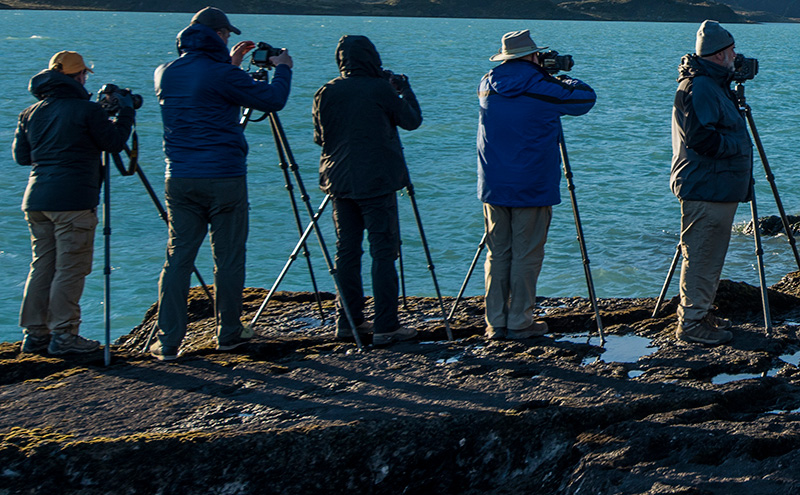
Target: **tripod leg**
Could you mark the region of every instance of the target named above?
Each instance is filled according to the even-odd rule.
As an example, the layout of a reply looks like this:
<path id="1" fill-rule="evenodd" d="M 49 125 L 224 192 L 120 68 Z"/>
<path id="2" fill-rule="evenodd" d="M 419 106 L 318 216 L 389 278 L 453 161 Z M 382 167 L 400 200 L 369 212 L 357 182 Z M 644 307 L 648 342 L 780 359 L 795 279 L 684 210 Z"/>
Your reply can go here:
<path id="1" fill-rule="evenodd" d="M 487 234 L 485 231 L 481 239 L 477 250 L 472 261 L 465 278 L 457 295 L 447 319 L 451 320 L 461 299 L 473 272 L 479 259 L 480 255 L 486 244 L 487 238 Z"/>
<path id="2" fill-rule="evenodd" d="M 281 124 L 277 114 L 274 112 L 269 115 L 278 136 L 282 148 L 285 153 L 295 178 L 295 182 L 300 190 L 301 198 L 305 205 L 321 249 L 330 274 L 334 282 L 344 312 L 358 348 L 364 349 L 348 304 L 342 292 L 337 270 L 333 262 L 321 231 L 316 221 L 318 216 L 313 212 L 308 195 L 298 169 Z M 323 203 L 324 204 L 330 199 L 328 195 Z"/>
<path id="3" fill-rule="evenodd" d="M 299 234 L 302 235 L 303 231 L 302 223 L 294 194 L 294 189 L 288 169 L 289 168 L 279 134 L 276 127 L 274 119 L 270 119 L 271 128 L 279 159 L 279 165 L 283 173 L 286 188 L 289 194 L 290 200 L 295 221 Z M 315 277 L 311 260 L 311 255 L 305 242 L 302 247 L 307 263 L 311 282 L 320 315 L 321 322 L 324 324 L 325 318 L 321 297 Z"/>
<path id="4" fill-rule="evenodd" d="M 797 249 L 796 242 L 791 226 L 789 222 L 778 191 L 774 176 L 769 165 L 764 148 L 753 119 L 751 108 L 747 105 L 745 108 L 745 114 L 750 127 L 753 138 L 756 144 L 760 159 L 764 169 L 766 177 L 770 185 L 781 219 L 784 230 L 793 252 L 794 257 L 799 270 L 800 270 L 800 254 Z M 754 222 L 754 228 L 758 229 L 758 224 Z"/>
<path id="5" fill-rule="evenodd" d="M 109 152 L 103 152 L 104 178 L 104 196 L 103 219 L 104 247 L 104 318 L 105 334 L 104 365 L 109 366 L 111 361 L 110 344 L 111 325 L 110 298 L 111 284 L 110 286 L 111 264 L 110 258 L 111 214 L 110 209 L 111 205 L 110 186 L 110 177 L 111 179 L 110 169 L 111 161 Z"/>
<path id="6" fill-rule="evenodd" d="M 563 130 L 559 138 L 559 143 L 564 171 L 568 184 L 574 216 L 577 234 L 583 261 L 585 276 L 588 288 L 589 297 L 595 314 L 598 332 L 601 340 L 601 346 L 605 345 L 605 339 L 603 330 L 603 326 L 598 307 L 590 267 L 590 262 L 587 251 L 580 218 L 573 180 L 564 138 Z"/>
<path id="7" fill-rule="evenodd" d="M 416 221 L 427 260 L 429 270 L 431 274 L 441 311 L 447 336 L 450 341 L 454 340 L 445 309 L 435 272 L 434 266 L 424 231 L 415 197 L 413 184 L 409 183 L 407 189 L 412 205 Z"/>
<path id="8" fill-rule="evenodd" d="M 408 310 L 406 294 L 406 290 L 404 268 L 402 250 L 402 239 L 400 239 L 398 249 L 398 256 L 399 268 L 400 280 L 402 299 L 402 305 L 405 310 Z"/>
<path id="9" fill-rule="evenodd" d="M 672 261 L 661 291 L 656 302 L 654 310 L 650 318 L 655 318 L 664 300 L 675 271 L 676 267 L 681 255 L 681 244 L 678 243 L 675 254 Z"/>
<path id="10" fill-rule="evenodd" d="M 771 334 L 772 326 L 767 289 L 765 278 L 765 272 L 763 260 L 763 252 L 760 233 L 757 222 L 758 220 L 755 192 L 753 189 L 753 195 L 750 202 L 752 218 L 754 227 L 755 252 L 757 259 L 759 271 L 759 276 L 761 295 L 765 326 L 765 331 L 768 336 Z"/>

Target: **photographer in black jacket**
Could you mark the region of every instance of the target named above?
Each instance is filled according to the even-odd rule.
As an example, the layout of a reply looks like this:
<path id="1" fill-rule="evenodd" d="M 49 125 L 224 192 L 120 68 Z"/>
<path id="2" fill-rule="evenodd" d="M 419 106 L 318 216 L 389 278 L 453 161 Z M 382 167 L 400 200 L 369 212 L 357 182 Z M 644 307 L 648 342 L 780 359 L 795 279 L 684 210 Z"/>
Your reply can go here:
<path id="1" fill-rule="evenodd" d="M 96 211 L 102 179 L 101 155 L 104 150 L 115 154 L 121 151 L 130 134 L 134 119 L 133 99 L 130 95 L 114 94 L 120 109 L 117 119 L 111 122 L 105 109 L 100 104 L 90 101 L 91 96 L 84 87 L 91 69 L 75 51 L 60 51 L 51 58 L 48 69 L 36 74 L 29 83 L 29 90 L 39 101 L 20 113 L 13 146 L 14 159 L 21 165 L 32 166 L 22 205 L 31 234 L 32 258 L 20 313 L 20 325 L 25 330 L 21 352 L 40 352 L 46 349 L 51 354 L 59 354 L 91 352 L 99 348 L 100 342 L 78 336 L 81 317 L 79 302 L 84 288 L 85 277 L 91 272 L 95 229 L 98 222 Z"/>
<path id="2" fill-rule="evenodd" d="M 372 278 L 375 309 L 373 345 L 384 345 L 416 336 L 416 329 L 400 326 L 397 315 L 398 277 L 394 263 L 399 251 L 399 233 L 396 191 L 410 184 L 397 127 L 409 130 L 417 129 L 422 121 L 421 110 L 406 77 L 383 71 L 379 54 L 367 36 L 346 36 L 341 37 L 336 50 L 336 59 L 341 75 L 327 83 L 315 93 L 313 108 L 315 142 L 322 147 L 320 163 L 320 188 L 332 197 L 333 215 L 337 237 L 336 265 L 342 293 L 359 332 L 367 333 L 373 330 L 373 324 L 364 319 L 361 268 L 363 231 L 367 229 L 372 261 Z M 342 310 L 340 298 L 337 302 L 337 338 L 352 337 L 352 330 Z"/>

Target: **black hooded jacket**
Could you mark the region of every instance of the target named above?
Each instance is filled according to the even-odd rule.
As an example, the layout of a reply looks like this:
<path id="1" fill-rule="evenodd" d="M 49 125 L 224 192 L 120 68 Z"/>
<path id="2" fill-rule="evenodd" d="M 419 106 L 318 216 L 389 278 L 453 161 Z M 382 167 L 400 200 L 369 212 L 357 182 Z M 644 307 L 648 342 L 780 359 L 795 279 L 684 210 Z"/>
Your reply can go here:
<path id="1" fill-rule="evenodd" d="M 322 147 L 320 163 L 320 186 L 323 191 L 337 198 L 363 199 L 384 195 L 401 189 L 410 183 L 397 127 L 409 130 L 417 129 L 422 121 L 421 109 L 413 92 L 406 84 L 399 95 L 384 75 L 379 54 L 369 39 L 363 36 L 342 36 L 336 50 L 336 59 L 341 75 L 326 84 L 316 92 L 313 105 L 314 141 Z"/>
<path id="2" fill-rule="evenodd" d="M 110 121 L 107 113 L 98 103 L 90 101 L 90 95 L 82 85 L 74 79 L 56 71 L 46 70 L 34 76 L 29 83 L 29 90 L 39 101 L 20 113 L 13 145 L 14 160 L 21 165 L 31 165 L 31 170 L 22 205 L 23 211 L 71 211 L 92 209 L 98 205 L 100 188 L 102 180 L 101 155 L 103 151 L 117 153 L 121 151 L 130 133 L 134 120 L 134 111 L 131 107 L 121 109 L 115 122 Z"/>

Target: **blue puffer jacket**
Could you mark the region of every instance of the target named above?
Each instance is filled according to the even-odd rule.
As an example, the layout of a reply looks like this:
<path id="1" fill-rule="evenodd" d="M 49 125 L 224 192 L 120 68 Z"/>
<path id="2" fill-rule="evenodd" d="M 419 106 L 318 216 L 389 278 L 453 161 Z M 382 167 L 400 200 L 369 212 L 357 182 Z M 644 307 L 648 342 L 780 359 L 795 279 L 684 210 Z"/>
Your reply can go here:
<path id="1" fill-rule="evenodd" d="M 155 72 L 155 89 L 161 108 L 164 131 L 164 149 L 167 164 L 166 176 L 180 178 L 214 178 L 242 176 L 246 174 L 246 158 L 248 149 L 243 130 L 239 124 L 240 106 L 268 112 L 281 110 L 288 99 L 292 72 L 285 64 L 274 68 L 272 82 L 257 81 L 240 68 L 231 64 L 231 58 L 225 44 L 215 31 L 201 24 L 192 24 L 178 34 L 178 46 L 180 58 L 158 67 Z"/>
<path id="2" fill-rule="evenodd" d="M 483 202 L 497 206 L 516 207 L 532 207 L 549 206 L 560 203 L 560 156 L 558 141 L 561 131 L 560 116 L 565 115 L 583 115 L 595 105 L 596 95 L 589 86 L 576 79 L 556 79 L 536 64 L 523 60 L 510 60 L 492 69 L 481 81 L 478 91 L 480 103 L 479 126 L 477 139 L 478 161 L 478 198 Z"/>

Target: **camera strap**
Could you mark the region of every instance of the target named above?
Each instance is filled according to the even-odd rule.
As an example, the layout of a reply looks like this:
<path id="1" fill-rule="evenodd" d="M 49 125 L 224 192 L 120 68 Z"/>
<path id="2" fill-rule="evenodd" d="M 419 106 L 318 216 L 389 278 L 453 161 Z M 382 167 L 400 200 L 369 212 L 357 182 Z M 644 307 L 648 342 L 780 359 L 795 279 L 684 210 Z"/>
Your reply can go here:
<path id="1" fill-rule="evenodd" d="M 129 147 L 125 145 L 124 149 L 129 159 L 127 169 L 125 166 L 122 159 L 118 153 L 112 155 L 113 160 L 118 170 L 122 176 L 129 176 L 136 173 L 138 164 L 138 136 L 134 127 L 131 137 L 131 146 Z"/>

